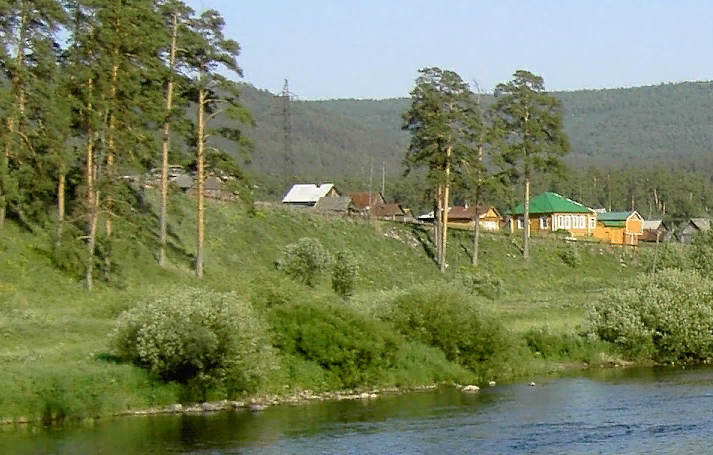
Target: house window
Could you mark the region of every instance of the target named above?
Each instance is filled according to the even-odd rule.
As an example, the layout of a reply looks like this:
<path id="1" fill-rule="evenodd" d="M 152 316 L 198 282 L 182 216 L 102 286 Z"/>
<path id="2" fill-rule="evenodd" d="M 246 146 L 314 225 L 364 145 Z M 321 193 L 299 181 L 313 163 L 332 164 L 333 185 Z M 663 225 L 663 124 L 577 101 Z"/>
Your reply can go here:
<path id="1" fill-rule="evenodd" d="M 596 227 L 596 218 L 594 217 L 590 217 L 589 220 L 589 226 L 591 230 L 594 230 Z"/>
<path id="2" fill-rule="evenodd" d="M 522 230 L 523 228 L 524 230 L 524 223 L 523 218 L 518 218 L 518 229 Z"/>
<path id="3" fill-rule="evenodd" d="M 548 217 L 541 217 L 540 220 L 540 228 L 541 230 L 548 229 L 550 228 L 549 219 Z"/>
<path id="4" fill-rule="evenodd" d="M 571 229 L 572 223 L 572 219 L 571 215 L 568 215 L 564 216 L 564 228 L 567 229 Z"/>
<path id="5" fill-rule="evenodd" d="M 563 229 L 564 227 L 564 218 L 562 215 L 558 215 L 556 218 L 557 221 L 556 224 L 557 229 Z"/>

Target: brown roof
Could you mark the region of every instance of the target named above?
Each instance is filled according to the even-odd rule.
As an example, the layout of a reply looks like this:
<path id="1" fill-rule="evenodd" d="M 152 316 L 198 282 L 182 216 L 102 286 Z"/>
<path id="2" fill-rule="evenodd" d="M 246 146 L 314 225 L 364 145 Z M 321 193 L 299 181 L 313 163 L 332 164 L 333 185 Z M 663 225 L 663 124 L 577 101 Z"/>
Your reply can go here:
<path id="1" fill-rule="evenodd" d="M 481 215 L 486 214 L 490 207 L 482 205 L 477 207 L 477 212 L 476 210 L 476 206 L 468 206 L 467 208 L 463 206 L 452 206 L 449 211 L 448 218 L 451 220 L 460 220 L 465 219 L 470 220 L 474 219 L 476 215 Z"/>
<path id="2" fill-rule="evenodd" d="M 364 209 L 369 206 L 370 196 L 371 192 L 371 200 L 372 206 L 386 201 L 383 197 L 380 192 L 373 191 L 369 192 L 366 192 L 360 192 L 350 193 L 349 196 L 352 200 L 356 207 L 360 209 Z"/>
<path id="3" fill-rule="evenodd" d="M 371 211 L 371 215 L 378 217 L 405 216 L 406 214 L 400 204 L 380 204 L 379 205 L 375 205 Z"/>

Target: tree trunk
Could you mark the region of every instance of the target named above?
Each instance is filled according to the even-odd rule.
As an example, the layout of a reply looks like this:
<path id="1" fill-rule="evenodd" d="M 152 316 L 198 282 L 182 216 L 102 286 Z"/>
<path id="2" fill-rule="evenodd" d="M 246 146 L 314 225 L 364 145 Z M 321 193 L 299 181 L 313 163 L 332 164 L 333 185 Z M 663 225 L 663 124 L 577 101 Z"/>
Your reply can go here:
<path id="1" fill-rule="evenodd" d="M 57 193 L 57 197 L 58 203 L 57 207 L 58 211 L 58 218 L 57 223 L 55 244 L 58 248 L 61 244 L 61 240 L 63 228 L 63 224 L 65 212 L 65 183 L 66 179 L 65 174 L 63 169 L 60 169 L 59 179 Z"/>
<path id="2" fill-rule="evenodd" d="M 110 187 L 114 185 L 115 171 L 115 142 L 114 138 L 115 122 L 115 113 L 110 111 L 108 127 L 109 133 L 107 152 L 107 171 Z M 107 215 L 105 223 L 105 230 L 107 239 L 111 237 L 112 231 L 112 216 L 113 202 L 111 196 L 111 191 L 107 196 Z M 112 75 L 110 100 L 114 102 L 116 98 L 118 71 L 118 66 L 116 63 L 112 68 Z M 104 259 L 104 277 L 106 281 L 110 281 L 111 269 L 111 259 L 108 253 Z M 115 51 L 115 58 L 118 53 L 118 48 Z"/>
<path id="3" fill-rule="evenodd" d="M 203 258 L 204 228 L 204 197 L 203 193 L 204 181 L 204 123 L 203 119 L 204 115 L 204 100 L 205 94 L 202 88 L 199 91 L 199 101 L 197 106 L 198 114 L 197 169 L 197 183 L 196 188 L 197 210 L 196 215 L 197 233 L 196 270 L 196 278 L 203 278 Z"/>
<path id="4" fill-rule="evenodd" d="M 449 193 L 450 185 L 449 181 L 450 173 L 450 159 L 452 148 L 453 147 L 449 145 L 446 152 L 445 181 L 444 190 L 443 209 L 442 250 L 443 260 L 441 264 L 441 272 L 445 273 L 447 265 L 447 241 L 449 198 Z"/>
<path id="5" fill-rule="evenodd" d="M 478 210 L 481 200 L 481 193 L 483 184 L 480 165 L 484 159 L 484 148 L 483 144 L 484 138 L 482 132 L 481 134 L 480 140 L 481 142 L 478 148 L 478 157 L 479 165 L 477 173 L 478 173 L 476 180 L 475 207 L 474 245 L 472 260 L 472 265 L 476 268 L 478 265 L 479 242 L 480 232 L 480 217 Z"/>
<path id="6" fill-rule="evenodd" d="M 441 184 L 437 185 L 436 206 L 434 211 L 435 233 L 436 259 L 438 265 L 441 266 L 443 257 L 442 242 L 442 193 L 443 193 Z"/>
<path id="7" fill-rule="evenodd" d="M 0 194 L 0 198 L 2 198 L 2 204 L 0 207 L 0 230 L 4 228 L 4 223 L 6 215 L 6 207 L 9 202 L 7 199 L 7 195 Z M 9 174 L 9 145 L 5 144 L 4 151 L 2 166 L 1 170 L 7 174 Z M 2 191 L 1 187 L 0 191 Z"/>
<path id="8" fill-rule="evenodd" d="M 167 221 L 166 217 L 167 211 L 168 160 L 168 155 L 170 147 L 170 120 L 167 119 L 164 125 L 164 132 L 162 158 L 161 191 L 160 189 L 160 212 L 159 216 L 160 230 L 159 241 L 160 245 L 159 254 L 159 263 L 160 267 L 165 267 L 165 251 L 167 236 Z M 172 18 L 173 20 L 173 29 L 170 62 L 170 68 L 171 74 L 168 82 L 166 100 L 166 109 L 168 117 L 172 108 L 173 77 L 176 54 L 178 22 L 177 16 L 175 13 Z"/>
<path id="9" fill-rule="evenodd" d="M 93 271 L 97 221 L 97 211 L 98 193 L 95 189 L 94 180 L 93 131 L 89 130 L 88 134 L 86 180 L 87 178 L 87 204 L 89 220 L 88 223 L 88 255 L 85 270 L 85 285 L 87 289 L 91 291 L 93 287 Z"/>
<path id="10" fill-rule="evenodd" d="M 529 210 L 529 203 L 530 181 L 529 176 L 525 176 L 525 198 L 523 214 L 524 220 L 523 218 L 524 230 L 523 256 L 526 261 L 529 257 L 529 237 L 530 233 Z"/>

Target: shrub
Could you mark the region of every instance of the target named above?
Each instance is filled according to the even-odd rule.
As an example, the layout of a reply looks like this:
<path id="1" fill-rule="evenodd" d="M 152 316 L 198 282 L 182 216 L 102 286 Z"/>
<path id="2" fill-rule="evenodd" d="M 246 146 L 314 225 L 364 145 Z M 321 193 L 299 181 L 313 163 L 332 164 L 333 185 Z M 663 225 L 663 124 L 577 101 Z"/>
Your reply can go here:
<path id="1" fill-rule="evenodd" d="M 331 372 L 338 383 L 332 385 L 336 387 L 345 387 L 349 388 L 365 384 L 375 384 L 381 377 L 383 371 L 394 365 L 398 353 L 404 341 L 378 321 L 369 319 L 344 305 L 307 303 L 275 307 L 270 313 L 269 317 L 274 333 L 274 346 L 286 354 L 297 354 Z"/>
<path id="2" fill-rule="evenodd" d="M 542 327 L 531 329 L 524 334 L 523 337 L 527 345 L 533 353 L 539 353 L 544 359 L 551 360 L 583 361 L 588 362 L 596 361 L 597 354 L 606 348 L 603 343 L 596 338 L 572 331 L 563 333 L 554 333 L 548 325 Z"/>
<path id="3" fill-rule="evenodd" d="M 440 348 L 445 354 L 447 359 L 460 364 L 481 375 L 491 367 L 490 363 L 500 356 L 505 355 L 515 344 L 502 324 L 486 316 L 480 308 L 472 303 L 472 299 L 463 293 L 451 288 L 443 289 L 441 285 L 419 287 L 396 298 L 391 307 L 382 317 L 392 323 L 398 332 L 410 339 Z"/>
<path id="4" fill-rule="evenodd" d="M 661 361 L 706 359 L 713 355 L 713 282 L 703 278 L 697 273 L 669 269 L 653 275 L 641 275 L 629 289 L 610 291 L 592 308 L 589 317 L 592 331 L 602 339 L 620 347 L 624 354 L 634 357 L 649 357 Z"/>
<path id="5" fill-rule="evenodd" d="M 567 245 L 559 251 L 559 256 L 565 264 L 571 267 L 575 268 L 581 265 L 582 261 L 579 251 L 576 246 L 572 245 Z"/>
<path id="6" fill-rule="evenodd" d="M 332 288 L 336 294 L 344 298 L 348 298 L 352 296 L 355 290 L 357 275 L 357 264 L 353 255 L 347 251 L 344 251 L 337 253 L 332 274 Z"/>
<path id="7" fill-rule="evenodd" d="M 709 230 L 708 231 L 700 232 L 695 235 L 688 252 L 690 260 L 690 262 L 695 269 L 699 271 L 701 275 L 709 278 L 713 278 L 713 231 Z"/>
<path id="8" fill-rule="evenodd" d="M 332 260 L 331 254 L 321 243 L 318 239 L 307 237 L 303 237 L 294 243 L 287 245 L 283 251 L 281 256 L 276 262 L 277 268 L 285 273 L 289 276 L 310 286 L 314 286 L 319 280 L 330 268 Z"/>
<path id="9" fill-rule="evenodd" d="M 499 278 L 494 278 L 487 271 L 480 269 L 474 269 L 471 267 L 464 267 L 459 270 L 457 274 L 459 283 L 467 292 L 485 297 L 489 299 L 494 300 L 503 293 L 503 281 Z"/>
<path id="10" fill-rule="evenodd" d="M 225 390 L 226 394 L 231 396 L 241 390 L 254 391 L 273 366 L 274 358 L 271 351 L 267 329 L 250 306 L 239 299 L 235 293 L 219 293 L 192 288 L 184 288 L 170 295 L 162 296 L 147 301 L 121 314 L 111 335 L 112 343 L 119 357 L 148 370 L 164 380 L 187 384 L 203 394 L 211 387 Z"/>
<path id="11" fill-rule="evenodd" d="M 661 243 L 656 247 L 642 249 L 640 256 L 640 262 L 642 270 L 646 272 L 653 272 L 655 263 L 656 271 L 660 271 L 666 269 L 675 269 L 684 270 L 690 268 L 689 262 L 687 257 L 681 246 L 670 241 L 665 243 Z"/>

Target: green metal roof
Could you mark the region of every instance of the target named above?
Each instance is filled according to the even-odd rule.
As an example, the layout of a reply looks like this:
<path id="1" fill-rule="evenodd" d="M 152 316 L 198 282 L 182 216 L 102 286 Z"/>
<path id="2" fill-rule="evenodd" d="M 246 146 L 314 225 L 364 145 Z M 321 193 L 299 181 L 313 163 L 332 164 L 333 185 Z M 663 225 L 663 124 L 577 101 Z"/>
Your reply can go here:
<path id="1" fill-rule="evenodd" d="M 609 221 L 601 220 L 603 225 L 606 227 L 618 227 L 616 228 L 626 227 L 626 221 L 624 220 L 619 220 Z"/>
<path id="2" fill-rule="evenodd" d="M 628 217 L 632 215 L 635 212 L 605 212 L 598 214 L 598 220 L 603 221 L 626 221 Z"/>
<path id="3" fill-rule="evenodd" d="M 545 192 L 535 197 L 530 201 L 529 208 L 529 214 L 535 214 L 566 213 L 592 213 L 591 209 L 579 203 L 552 192 Z M 524 213 L 524 204 L 519 204 L 508 214 L 513 215 L 519 215 Z"/>

